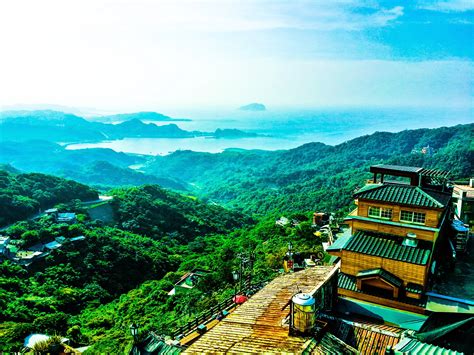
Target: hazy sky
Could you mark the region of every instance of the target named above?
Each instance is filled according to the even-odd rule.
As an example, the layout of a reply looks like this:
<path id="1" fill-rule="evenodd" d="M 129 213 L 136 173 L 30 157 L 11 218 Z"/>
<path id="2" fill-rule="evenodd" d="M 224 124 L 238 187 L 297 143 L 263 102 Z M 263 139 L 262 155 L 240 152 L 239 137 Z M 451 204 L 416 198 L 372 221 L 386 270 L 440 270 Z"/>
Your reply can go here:
<path id="1" fill-rule="evenodd" d="M 100 0 L 30 0 L 1 0 L 0 5 L 0 105 L 43 103 L 115 110 L 138 110 L 185 106 L 236 106 L 255 101 L 271 106 L 400 105 L 472 105 L 473 92 L 474 26 L 474 1 L 373 1 L 347 0 L 300 1 L 294 0 L 266 1 Z"/>

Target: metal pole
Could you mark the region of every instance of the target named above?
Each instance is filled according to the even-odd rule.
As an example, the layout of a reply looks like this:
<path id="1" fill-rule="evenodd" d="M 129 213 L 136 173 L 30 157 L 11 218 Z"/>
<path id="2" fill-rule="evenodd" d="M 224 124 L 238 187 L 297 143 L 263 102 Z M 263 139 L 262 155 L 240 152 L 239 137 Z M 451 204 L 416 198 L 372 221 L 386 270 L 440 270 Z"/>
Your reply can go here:
<path id="1" fill-rule="evenodd" d="M 240 292 L 242 292 L 242 285 L 243 273 L 244 275 L 243 270 L 244 270 L 243 265 L 243 260 L 241 255 L 240 262 L 240 281 L 239 279 L 240 285 Z"/>

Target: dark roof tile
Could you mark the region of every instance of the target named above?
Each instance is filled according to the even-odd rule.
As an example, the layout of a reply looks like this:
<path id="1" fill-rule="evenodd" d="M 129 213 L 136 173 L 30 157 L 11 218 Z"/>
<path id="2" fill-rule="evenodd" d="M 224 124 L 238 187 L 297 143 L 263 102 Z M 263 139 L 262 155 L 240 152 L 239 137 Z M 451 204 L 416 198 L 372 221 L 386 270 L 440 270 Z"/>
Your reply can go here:
<path id="1" fill-rule="evenodd" d="M 444 208 L 449 202 L 451 194 L 432 191 L 415 186 L 385 183 L 386 184 L 374 184 L 373 188 L 364 187 L 354 194 L 355 198 L 378 201 L 419 207 L 436 208 Z M 371 183 L 367 186 L 371 187 Z"/>
<path id="2" fill-rule="evenodd" d="M 396 260 L 415 264 L 426 265 L 428 262 L 430 254 L 430 248 L 421 246 L 413 247 L 402 245 L 402 238 L 396 236 L 384 235 L 363 231 L 359 231 L 354 235 L 352 236 L 342 249 L 349 251 L 370 255 L 382 257 Z"/>

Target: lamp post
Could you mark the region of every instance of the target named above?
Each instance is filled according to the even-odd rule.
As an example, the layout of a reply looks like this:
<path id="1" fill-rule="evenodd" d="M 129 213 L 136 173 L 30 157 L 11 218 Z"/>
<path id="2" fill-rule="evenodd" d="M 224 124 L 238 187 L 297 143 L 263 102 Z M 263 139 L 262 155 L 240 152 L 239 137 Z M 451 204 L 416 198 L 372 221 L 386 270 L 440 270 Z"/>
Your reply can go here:
<path id="1" fill-rule="evenodd" d="M 137 324 L 136 323 L 132 323 L 130 326 L 130 331 L 134 339 L 134 344 L 136 344 L 138 335 L 138 329 L 139 329 Z"/>
<path id="2" fill-rule="evenodd" d="M 232 275 L 234 282 L 234 302 L 235 302 L 237 294 L 237 281 L 239 280 L 240 276 L 240 275 L 238 271 L 232 271 Z"/>
<path id="3" fill-rule="evenodd" d="M 293 248 L 291 241 L 288 244 L 288 253 L 289 263 L 290 265 L 289 269 L 293 270 L 294 263 L 293 261 L 292 246 Z"/>

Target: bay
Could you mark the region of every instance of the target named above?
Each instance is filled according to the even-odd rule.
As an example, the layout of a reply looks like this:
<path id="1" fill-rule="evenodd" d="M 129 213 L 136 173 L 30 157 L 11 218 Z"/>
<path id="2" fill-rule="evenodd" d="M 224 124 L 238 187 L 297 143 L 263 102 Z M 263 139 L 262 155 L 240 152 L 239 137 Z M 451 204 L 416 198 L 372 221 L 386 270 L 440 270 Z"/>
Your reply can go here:
<path id="1" fill-rule="evenodd" d="M 156 138 L 128 138 L 120 140 L 73 144 L 68 145 L 66 149 L 108 148 L 121 152 L 155 155 L 165 155 L 178 150 L 190 150 L 202 152 L 218 153 L 228 149 L 255 149 L 268 150 L 291 149 L 310 142 L 320 142 L 331 145 L 335 145 L 350 139 L 379 131 L 398 132 L 406 129 L 433 128 L 473 122 L 473 107 L 461 108 L 391 108 L 382 107 L 378 108 L 335 108 L 313 109 L 270 109 L 264 112 L 245 112 L 237 110 L 221 110 L 177 109 L 165 113 L 173 117 L 191 118 L 190 122 L 175 122 L 183 130 L 212 132 L 217 129 L 233 128 L 262 135 L 254 138 L 217 139 L 204 137 L 178 139 Z M 159 125 L 169 124 L 169 122 L 152 122 Z"/>

